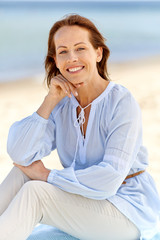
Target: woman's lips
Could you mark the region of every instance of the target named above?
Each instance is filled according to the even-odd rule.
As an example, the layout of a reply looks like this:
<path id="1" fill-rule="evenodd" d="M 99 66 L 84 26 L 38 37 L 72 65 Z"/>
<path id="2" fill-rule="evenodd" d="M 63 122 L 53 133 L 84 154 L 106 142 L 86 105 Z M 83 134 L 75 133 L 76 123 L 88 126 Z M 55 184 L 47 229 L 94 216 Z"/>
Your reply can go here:
<path id="1" fill-rule="evenodd" d="M 77 67 L 73 67 L 67 68 L 67 71 L 72 74 L 80 72 L 84 67 L 85 66 L 75 66 Z"/>

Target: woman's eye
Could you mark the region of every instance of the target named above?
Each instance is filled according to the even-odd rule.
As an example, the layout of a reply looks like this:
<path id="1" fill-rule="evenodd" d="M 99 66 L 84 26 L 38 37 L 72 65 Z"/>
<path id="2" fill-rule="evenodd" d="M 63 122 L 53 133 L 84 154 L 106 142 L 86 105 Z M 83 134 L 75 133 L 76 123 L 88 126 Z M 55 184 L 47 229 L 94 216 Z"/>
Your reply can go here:
<path id="1" fill-rule="evenodd" d="M 76 50 L 80 51 L 85 50 L 85 48 L 81 47 Z"/>
<path id="2" fill-rule="evenodd" d="M 64 54 L 68 51 L 64 50 L 60 52 L 58 53 L 60 54 Z"/>

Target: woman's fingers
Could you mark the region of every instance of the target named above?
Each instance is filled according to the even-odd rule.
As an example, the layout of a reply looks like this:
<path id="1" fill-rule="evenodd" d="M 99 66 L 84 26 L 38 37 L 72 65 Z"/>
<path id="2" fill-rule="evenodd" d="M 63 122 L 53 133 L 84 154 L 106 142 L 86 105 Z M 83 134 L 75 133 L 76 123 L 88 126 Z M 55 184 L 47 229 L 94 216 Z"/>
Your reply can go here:
<path id="1" fill-rule="evenodd" d="M 74 96 L 78 96 L 78 93 L 76 87 L 75 87 L 71 84 L 70 83 L 70 88 L 72 93 L 73 93 Z"/>
<path id="2" fill-rule="evenodd" d="M 71 83 L 61 75 L 60 76 L 62 80 L 63 80 L 65 84 L 67 84 L 70 90 L 70 94 L 72 91 L 73 95 L 78 96 L 78 94 L 77 89 L 82 85 L 80 84 L 75 85 Z"/>
<path id="3" fill-rule="evenodd" d="M 51 80 L 50 91 L 54 85 L 54 87 L 56 87 L 60 95 L 63 91 L 64 95 L 68 95 L 67 94 L 69 90 L 69 88 L 68 90 L 64 84 L 64 82 L 60 79 L 59 79 L 56 77 L 55 77 Z"/>
<path id="4" fill-rule="evenodd" d="M 78 93 L 76 87 L 61 75 L 58 75 L 61 80 L 62 78 L 62 80 L 65 85 L 67 92 L 71 94 L 72 91 L 73 95 L 78 96 Z"/>
<path id="5" fill-rule="evenodd" d="M 71 96 L 71 92 L 72 92 L 70 87 L 68 83 L 64 81 L 63 82 L 63 83 L 65 87 L 66 91 L 66 93 L 70 98 Z"/>
<path id="6" fill-rule="evenodd" d="M 24 167 L 20 165 L 15 163 L 14 161 L 13 164 L 13 165 L 17 167 L 21 168 Z"/>
<path id="7" fill-rule="evenodd" d="M 77 88 L 80 86 L 76 86 L 76 87 L 62 76 L 63 75 L 58 75 L 54 77 L 51 81 L 51 86 L 53 85 L 57 87 L 60 87 L 62 91 L 63 91 L 66 96 L 71 97 L 71 93 L 73 93 L 74 96 L 78 96 Z"/>

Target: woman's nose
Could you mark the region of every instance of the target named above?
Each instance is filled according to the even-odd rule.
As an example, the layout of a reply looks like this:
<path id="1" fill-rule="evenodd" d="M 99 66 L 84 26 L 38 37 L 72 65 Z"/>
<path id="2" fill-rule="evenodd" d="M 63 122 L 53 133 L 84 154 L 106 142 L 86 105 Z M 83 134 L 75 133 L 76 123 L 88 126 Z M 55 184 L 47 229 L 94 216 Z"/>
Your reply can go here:
<path id="1" fill-rule="evenodd" d="M 75 52 L 70 52 L 68 56 L 67 62 L 70 63 L 70 62 L 74 62 L 78 61 L 78 58 Z"/>

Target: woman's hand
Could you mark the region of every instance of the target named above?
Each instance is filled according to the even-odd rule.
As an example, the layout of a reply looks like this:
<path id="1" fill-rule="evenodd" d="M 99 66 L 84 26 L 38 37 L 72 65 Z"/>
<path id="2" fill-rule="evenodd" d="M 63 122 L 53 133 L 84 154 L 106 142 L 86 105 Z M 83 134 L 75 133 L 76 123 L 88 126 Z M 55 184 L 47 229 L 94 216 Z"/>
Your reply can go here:
<path id="1" fill-rule="evenodd" d="M 78 96 L 78 94 L 77 89 L 81 86 L 83 86 L 83 83 L 74 85 L 72 84 L 61 75 L 59 74 L 52 79 L 50 84 L 49 91 L 48 95 L 46 96 L 42 104 L 38 110 L 37 111 L 38 114 L 42 117 L 46 119 L 48 119 L 52 111 L 57 104 L 66 96 L 71 97 L 71 92 L 72 92 L 74 96 Z"/>
<path id="2" fill-rule="evenodd" d="M 24 166 L 19 165 L 15 163 L 12 163 L 17 167 L 26 175 L 32 180 L 38 180 L 45 181 L 46 183 L 49 174 L 51 170 L 50 170 L 46 168 L 45 167 L 41 160 L 39 160 L 32 163 L 32 164 L 26 167 Z"/>
<path id="3" fill-rule="evenodd" d="M 60 74 L 58 75 L 53 78 L 52 78 L 49 89 L 49 93 L 48 94 L 53 96 L 57 99 L 61 99 L 60 100 L 66 96 L 71 97 L 71 92 L 74 96 L 78 96 L 77 88 L 81 86 L 82 85 L 78 84 L 76 86 L 71 83 Z"/>

